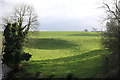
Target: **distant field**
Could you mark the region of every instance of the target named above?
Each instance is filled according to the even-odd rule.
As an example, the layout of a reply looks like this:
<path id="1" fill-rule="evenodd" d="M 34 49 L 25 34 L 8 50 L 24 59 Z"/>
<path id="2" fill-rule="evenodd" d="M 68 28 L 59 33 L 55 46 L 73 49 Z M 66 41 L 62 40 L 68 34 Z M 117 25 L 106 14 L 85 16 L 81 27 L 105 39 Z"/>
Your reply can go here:
<path id="1" fill-rule="evenodd" d="M 31 73 L 29 74 L 33 75 L 39 72 L 40 73 L 43 75 L 39 76 L 40 77 L 47 78 L 52 76 L 54 78 L 65 78 L 68 74 L 72 74 L 73 78 L 89 78 L 94 77 L 98 74 L 102 73 L 104 70 L 104 66 L 103 59 L 104 61 L 102 54 L 103 54 L 107 51 L 105 50 L 103 50 L 100 43 L 100 33 L 96 32 L 88 32 L 70 31 L 43 31 L 39 32 L 32 32 L 28 43 L 25 47 L 25 51 L 30 53 L 32 56 L 31 60 L 27 62 L 23 62 L 28 64 L 29 65 L 25 66 L 26 70 L 26 73 Z M 19 74 L 19 73 L 17 75 L 21 76 Z"/>

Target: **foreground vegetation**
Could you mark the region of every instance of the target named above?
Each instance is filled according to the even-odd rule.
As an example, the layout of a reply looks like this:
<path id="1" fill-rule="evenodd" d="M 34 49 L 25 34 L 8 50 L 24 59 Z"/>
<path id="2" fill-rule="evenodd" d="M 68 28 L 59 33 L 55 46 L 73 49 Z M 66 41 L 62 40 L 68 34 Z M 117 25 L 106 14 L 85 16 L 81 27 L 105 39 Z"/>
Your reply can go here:
<path id="1" fill-rule="evenodd" d="M 70 31 L 44 31 L 42 32 L 30 32 L 31 36 L 30 36 L 28 44 L 25 47 L 25 52 L 28 52 L 33 55 L 32 56 L 31 60 L 27 62 L 23 62 L 23 66 L 25 70 L 26 71 L 22 72 L 16 73 L 16 77 L 28 77 L 49 78 L 51 77 L 56 78 L 64 78 L 69 75 L 70 75 L 74 78 L 90 78 L 95 77 L 95 76 L 104 72 L 104 67 L 105 67 L 103 54 L 107 51 L 101 48 L 100 41 L 101 37 L 99 35 L 101 34 L 97 32 L 82 32 L 76 31 L 78 32 Z"/>

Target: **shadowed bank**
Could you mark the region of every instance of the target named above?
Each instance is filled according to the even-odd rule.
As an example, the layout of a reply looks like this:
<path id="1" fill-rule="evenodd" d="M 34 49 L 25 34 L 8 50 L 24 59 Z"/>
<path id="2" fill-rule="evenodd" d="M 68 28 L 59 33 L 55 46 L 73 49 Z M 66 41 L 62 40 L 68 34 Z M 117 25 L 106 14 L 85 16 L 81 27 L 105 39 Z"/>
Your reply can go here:
<path id="1" fill-rule="evenodd" d="M 29 38 L 29 40 L 28 45 L 27 43 L 25 47 L 36 49 L 46 49 L 50 50 L 59 49 L 63 49 L 70 48 L 76 46 L 74 43 L 71 43 L 65 40 L 64 40 L 57 38 Z"/>

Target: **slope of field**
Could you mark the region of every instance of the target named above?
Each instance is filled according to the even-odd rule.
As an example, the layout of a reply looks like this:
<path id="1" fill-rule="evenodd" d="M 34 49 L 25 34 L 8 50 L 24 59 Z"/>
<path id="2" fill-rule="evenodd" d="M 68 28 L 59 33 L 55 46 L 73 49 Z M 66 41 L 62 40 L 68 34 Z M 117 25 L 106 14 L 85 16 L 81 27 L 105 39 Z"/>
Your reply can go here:
<path id="1" fill-rule="evenodd" d="M 64 78 L 68 75 L 70 75 L 74 78 L 89 78 L 94 77 L 98 74 L 102 73 L 104 70 L 104 66 L 102 54 L 106 51 L 102 49 L 100 43 L 100 38 L 99 34 L 101 33 L 93 32 L 88 32 L 70 31 L 44 31 L 40 32 L 32 32 L 27 45 L 25 47 L 25 51 L 30 53 L 32 56 L 31 60 L 27 62 L 23 62 L 27 64 L 25 67 L 27 73 L 31 74 L 30 77 L 38 73 L 42 74 L 37 76 L 39 77 L 48 78 L 48 77 L 59 78 Z"/>

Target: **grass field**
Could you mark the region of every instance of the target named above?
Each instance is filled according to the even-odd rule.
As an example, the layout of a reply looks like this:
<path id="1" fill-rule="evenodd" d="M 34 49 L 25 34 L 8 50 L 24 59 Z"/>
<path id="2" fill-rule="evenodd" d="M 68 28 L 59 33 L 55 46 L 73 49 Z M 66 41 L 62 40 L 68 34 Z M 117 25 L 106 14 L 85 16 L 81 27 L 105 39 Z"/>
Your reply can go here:
<path id="1" fill-rule="evenodd" d="M 107 51 L 105 50 L 103 50 L 100 43 L 100 33 L 96 32 L 88 32 L 70 31 L 43 31 L 39 32 L 33 32 L 30 37 L 28 43 L 25 47 L 25 52 L 28 52 L 33 55 L 32 56 L 31 60 L 27 62 L 22 62 L 26 64 L 25 67 L 25 71 L 23 74 L 27 73 L 32 74 L 28 76 L 25 77 L 30 77 L 35 74 L 39 73 L 41 74 L 37 76 L 39 77 L 48 78 L 48 77 L 59 78 L 64 78 L 68 75 L 72 75 L 74 79 L 75 78 L 90 78 L 94 77 L 99 74 L 101 74 L 104 70 L 105 65 L 104 64 L 104 59 L 102 55 L 103 54 Z M 21 74 L 19 73 L 15 74 L 18 75 Z"/>

